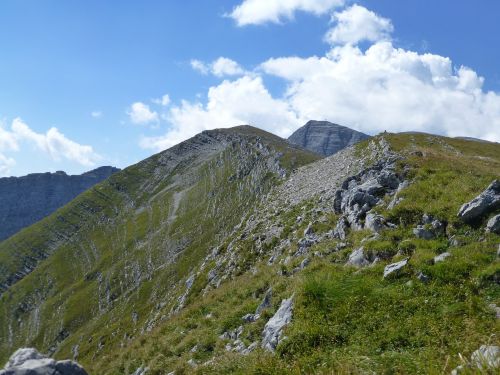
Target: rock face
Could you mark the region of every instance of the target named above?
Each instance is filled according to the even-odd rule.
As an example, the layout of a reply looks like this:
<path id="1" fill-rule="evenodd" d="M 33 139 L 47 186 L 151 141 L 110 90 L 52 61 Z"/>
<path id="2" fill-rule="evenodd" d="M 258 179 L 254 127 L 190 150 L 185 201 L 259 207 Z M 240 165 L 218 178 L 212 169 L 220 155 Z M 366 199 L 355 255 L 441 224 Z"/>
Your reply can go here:
<path id="1" fill-rule="evenodd" d="M 36 349 L 30 348 L 20 348 L 11 356 L 4 369 L 0 371 L 0 375 L 88 375 L 86 371 L 77 363 L 69 360 L 57 361 L 40 353 Z"/>
<path id="2" fill-rule="evenodd" d="M 20 230 L 42 219 L 67 203 L 84 191 L 105 179 L 120 169 L 104 166 L 80 175 L 68 175 L 64 172 L 31 174 L 21 177 L 0 178 L 0 241 L 11 236 Z"/>
<path id="3" fill-rule="evenodd" d="M 274 351 L 278 344 L 281 337 L 281 334 L 284 327 L 291 322 L 292 317 L 293 303 L 293 295 L 291 298 L 283 300 L 280 307 L 276 313 L 266 324 L 263 331 L 262 347 L 270 351 Z"/>
<path id="4" fill-rule="evenodd" d="M 500 180 L 494 180 L 488 187 L 488 188 L 475 198 L 461 207 L 458 213 L 458 217 L 464 221 L 470 223 L 475 221 L 498 208 L 500 208 Z"/>
<path id="5" fill-rule="evenodd" d="M 365 134 L 346 127 L 342 126 L 326 121 L 310 121 L 302 127 L 297 130 L 288 138 L 289 142 L 303 147 L 308 150 L 324 156 L 330 156 L 345 148 L 370 137 Z"/>

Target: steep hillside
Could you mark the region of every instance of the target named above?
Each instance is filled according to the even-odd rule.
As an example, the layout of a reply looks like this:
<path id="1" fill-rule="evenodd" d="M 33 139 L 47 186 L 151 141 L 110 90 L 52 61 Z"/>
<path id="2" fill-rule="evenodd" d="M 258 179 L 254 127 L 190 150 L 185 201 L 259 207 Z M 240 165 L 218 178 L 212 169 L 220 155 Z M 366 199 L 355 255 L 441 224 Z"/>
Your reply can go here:
<path id="1" fill-rule="evenodd" d="M 79 194 L 107 178 L 119 170 L 116 168 L 107 166 L 98 168 L 80 175 L 68 175 L 64 172 L 31 174 L 23 177 L 16 177 L 0 178 L 0 242 L 22 229 L 44 218 L 73 199 Z"/>
<path id="2" fill-rule="evenodd" d="M 369 136 L 365 134 L 349 128 L 326 121 L 315 121 L 311 120 L 292 134 L 288 139 L 292 143 L 323 156 L 330 156 L 347 147 L 369 138 Z"/>
<path id="3" fill-rule="evenodd" d="M 53 352 L 55 358 L 75 358 L 92 374 L 310 374 L 360 374 L 373 373 L 402 374 L 443 374 L 462 365 L 462 373 L 497 372 L 485 367 L 498 359 L 500 304 L 499 236 L 493 223 L 500 213 L 500 184 L 491 182 L 500 178 L 500 145 L 420 134 L 384 134 L 345 149 L 327 158 L 315 161 L 314 156 L 288 147 L 279 139 L 247 127 L 201 134 L 193 139 L 113 176 L 41 223 L 0 244 L 0 264 L 9 264 L 9 274 L 18 274 L 35 253 L 48 257 L 21 279 L 8 285 L 0 300 L 0 353 L 5 359 L 17 346 L 36 345 L 40 350 Z M 16 263 L 11 252 L 27 248 L 31 248 L 23 263 Z M 477 354 L 480 347 L 495 359 Z"/>
<path id="4" fill-rule="evenodd" d="M 93 362 L 103 350 L 115 350 L 142 332 L 149 331 L 170 313 L 183 307 L 190 299 L 179 299 L 179 284 L 206 255 L 211 248 L 226 238 L 251 208 L 256 198 L 265 193 L 293 169 L 318 157 L 288 144 L 280 138 L 250 126 L 205 132 L 168 150 L 115 174 L 104 182 L 93 187 L 47 218 L 0 243 L 0 360 L 6 359 L 14 349 L 28 344 L 50 354 L 63 349 L 70 349 Z"/>

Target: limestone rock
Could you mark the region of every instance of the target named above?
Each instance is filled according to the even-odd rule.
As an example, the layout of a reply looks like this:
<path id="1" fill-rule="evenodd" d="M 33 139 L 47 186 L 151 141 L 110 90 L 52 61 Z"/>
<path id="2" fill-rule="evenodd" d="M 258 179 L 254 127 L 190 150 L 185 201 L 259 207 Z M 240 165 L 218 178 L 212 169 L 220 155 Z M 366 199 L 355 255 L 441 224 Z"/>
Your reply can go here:
<path id="1" fill-rule="evenodd" d="M 495 180 L 487 187 L 488 188 L 471 201 L 463 205 L 458 212 L 458 217 L 462 219 L 465 222 L 471 223 L 479 219 L 494 210 L 500 207 L 500 180 Z"/>
<path id="2" fill-rule="evenodd" d="M 403 260 L 398 262 L 387 265 L 384 269 L 384 273 L 383 277 L 386 278 L 391 275 L 395 275 L 399 273 L 400 269 L 401 270 L 408 264 L 409 258 L 407 258 Z"/>
<path id="3" fill-rule="evenodd" d="M 500 214 L 498 214 L 489 219 L 486 226 L 486 230 L 493 233 L 500 234 Z"/>
<path id="4" fill-rule="evenodd" d="M 368 135 L 362 133 L 349 128 L 325 121 L 310 121 L 302 127 L 297 130 L 288 138 L 289 142 L 296 144 L 308 150 L 324 156 L 329 156 L 334 154 L 343 149 L 369 137 Z"/>
<path id="5" fill-rule="evenodd" d="M 358 267 L 368 266 L 370 263 L 368 259 L 366 258 L 363 247 L 361 247 L 351 253 L 348 260 L 346 264 L 347 265 Z"/>
<path id="6" fill-rule="evenodd" d="M 385 220 L 383 216 L 373 213 L 369 212 L 371 213 L 367 213 L 365 220 L 365 229 L 368 229 L 374 232 L 378 233 L 383 229 L 385 228 Z"/>
<path id="7" fill-rule="evenodd" d="M 495 369 L 500 367 L 500 347 L 496 346 L 486 345 L 482 345 L 479 349 L 473 352 L 471 356 L 471 364 L 475 367 L 482 369 Z"/>
<path id="8" fill-rule="evenodd" d="M 0 370 L 0 375 L 88 375 L 86 371 L 79 365 L 75 362 L 69 360 L 57 361 L 42 354 L 33 348 L 20 348 L 9 359 L 3 370 Z"/>
<path id="9" fill-rule="evenodd" d="M 266 324 L 262 333 L 262 337 L 263 337 L 261 346 L 265 349 L 270 351 L 274 351 L 278 344 L 281 337 L 282 331 L 285 326 L 290 323 L 292 318 L 293 302 L 293 296 L 288 299 L 284 299 L 281 304 L 278 310 L 275 314 Z"/>

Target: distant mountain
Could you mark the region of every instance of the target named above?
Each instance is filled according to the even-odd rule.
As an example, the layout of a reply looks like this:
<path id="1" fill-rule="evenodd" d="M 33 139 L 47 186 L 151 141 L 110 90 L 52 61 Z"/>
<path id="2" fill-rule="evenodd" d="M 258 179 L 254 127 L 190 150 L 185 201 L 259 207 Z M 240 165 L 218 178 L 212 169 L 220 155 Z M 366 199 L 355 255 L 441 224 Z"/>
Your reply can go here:
<path id="1" fill-rule="evenodd" d="M 81 193 L 120 170 L 109 166 L 104 166 L 80 175 L 68 175 L 61 170 L 54 173 L 37 173 L 19 177 L 0 178 L 0 242 L 22 229 L 42 219 L 70 201 Z"/>
<path id="2" fill-rule="evenodd" d="M 349 128 L 326 121 L 317 121 L 311 120 L 292 134 L 288 139 L 289 142 L 303 147 L 308 150 L 324 156 L 330 156 L 345 148 L 370 137 L 367 135 Z"/>

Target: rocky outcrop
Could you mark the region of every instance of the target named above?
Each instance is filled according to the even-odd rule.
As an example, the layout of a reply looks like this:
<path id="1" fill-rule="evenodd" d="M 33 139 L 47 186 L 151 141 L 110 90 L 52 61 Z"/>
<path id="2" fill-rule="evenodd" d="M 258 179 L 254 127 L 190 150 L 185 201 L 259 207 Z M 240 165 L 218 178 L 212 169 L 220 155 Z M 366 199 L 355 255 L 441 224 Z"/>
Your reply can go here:
<path id="1" fill-rule="evenodd" d="M 69 360 L 57 361 L 40 353 L 36 349 L 30 348 L 20 348 L 11 356 L 4 369 L 0 371 L 0 375 L 88 375 L 86 371 L 77 363 Z"/>
<path id="2" fill-rule="evenodd" d="M 345 148 L 370 137 L 365 134 L 346 127 L 342 126 L 326 121 L 310 121 L 293 133 L 287 140 L 292 143 L 323 156 L 330 156 Z"/>
<path id="3" fill-rule="evenodd" d="M 500 180 L 495 180 L 487 187 L 488 188 L 471 201 L 463 205 L 458 212 L 458 217 L 462 219 L 465 222 L 472 223 L 480 219 L 489 213 L 499 208 L 500 208 Z"/>
<path id="4" fill-rule="evenodd" d="M 280 307 L 273 317 L 269 319 L 264 328 L 262 335 L 262 342 L 261 346 L 265 349 L 270 351 L 274 351 L 279 343 L 282 333 L 283 328 L 290 323 L 292 318 L 293 302 L 293 295 L 291 298 L 283 300 Z"/>
<path id="5" fill-rule="evenodd" d="M 16 177 L 0 178 L 0 241 L 6 239 L 20 230 L 42 219 L 61 207 L 86 190 L 107 178 L 120 169 L 104 166 L 80 175 L 68 175 L 64 172 L 30 174 L 22 177 Z"/>
<path id="6" fill-rule="evenodd" d="M 482 345 L 480 348 L 472 353 L 470 361 L 464 365 L 460 365 L 451 372 L 452 375 L 467 374 L 472 373 L 470 372 L 477 373 L 486 374 L 493 373 L 500 368 L 500 347 L 492 345 Z"/>

